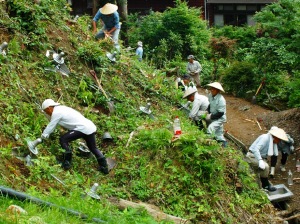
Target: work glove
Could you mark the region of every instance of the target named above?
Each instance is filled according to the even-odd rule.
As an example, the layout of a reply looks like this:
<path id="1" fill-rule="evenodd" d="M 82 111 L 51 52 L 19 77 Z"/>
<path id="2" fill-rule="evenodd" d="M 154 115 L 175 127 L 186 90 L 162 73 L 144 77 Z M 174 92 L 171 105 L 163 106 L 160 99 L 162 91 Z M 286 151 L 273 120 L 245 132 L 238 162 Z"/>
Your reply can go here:
<path id="1" fill-rule="evenodd" d="M 202 111 L 198 111 L 197 115 L 200 119 L 201 120 L 205 120 L 206 116 L 208 113 L 208 111 L 204 111 L 200 110 Z"/>
<path id="2" fill-rule="evenodd" d="M 291 145 L 290 148 L 290 152 L 293 154 L 295 150 L 293 145 Z"/>
<path id="3" fill-rule="evenodd" d="M 208 112 L 206 111 L 200 111 L 199 110 L 198 115 L 201 120 L 205 120 Z"/>
<path id="4" fill-rule="evenodd" d="M 265 163 L 262 159 L 260 160 L 259 161 L 259 167 L 261 170 L 265 170 Z"/>
<path id="5" fill-rule="evenodd" d="M 211 114 L 207 114 L 205 118 L 206 122 L 211 122 Z"/>

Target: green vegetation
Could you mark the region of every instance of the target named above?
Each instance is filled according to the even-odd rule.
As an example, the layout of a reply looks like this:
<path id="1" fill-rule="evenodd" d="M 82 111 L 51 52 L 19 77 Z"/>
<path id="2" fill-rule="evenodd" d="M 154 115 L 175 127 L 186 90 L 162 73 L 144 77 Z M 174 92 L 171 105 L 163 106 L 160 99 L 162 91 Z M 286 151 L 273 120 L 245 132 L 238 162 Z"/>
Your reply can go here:
<path id="1" fill-rule="evenodd" d="M 164 68 L 178 67 L 180 72 L 185 71 L 187 54 L 195 54 L 203 66 L 203 79 L 206 83 L 214 79 L 222 80 L 225 88 L 240 96 L 254 90 L 264 76 L 268 82 L 265 88 L 271 96 L 281 100 L 286 99 L 288 90 L 294 93 L 288 100 L 290 106 L 298 105 L 299 70 L 289 55 L 297 53 L 297 48 L 293 48 L 290 42 L 282 38 L 256 37 L 253 28 L 241 28 L 207 29 L 205 22 L 199 19 L 199 11 L 187 7 L 186 3 L 178 1 L 177 6 L 162 13 L 153 13 L 137 23 L 129 22 L 129 40 L 131 44 L 141 39 L 145 44 L 146 60 L 140 63 L 126 51 L 121 52 L 116 63 L 110 63 L 105 54 L 114 50 L 112 44 L 106 40 L 95 43 L 88 28 L 90 17 L 81 16 L 77 23 L 70 22 L 69 8 L 64 1 L 43 0 L 40 4 L 24 1 L 9 0 L 0 5 L 1 40 L 9 43 L 7 56 L 0 55 L 0 93 L 1 117 L 0 184 L 52 203 L 84 213 L 90 218 L 99 218 L 110 223 L 171 223 L 156 220 L 143 209 L 126 209 L 121 211 L 110 201 L 112 197 L 133 201 L 140 201 L 156 205 L 165 213 L 187 219 L 195 223 L 243 223 L 246 217 L 252 217 L 253 222 L 268 223 L 270 210 L 266 195 L 259 190 L 254 177 L 250 172 L 241 152 L 231 147 L 224 149 L 214 141 L 207 138 L 205 133 L 197 129 L 176 106 L 182 102 L 182 93 L 174 88 L 174 77 L 167 77 Z M 39 108 L 45 98 L 59 99 L 61 103 L 76 108 L 98 126 L 97 142 L 106 156 L 115 158 L 118 162 L 117 166 L 107 177 L 98 172 L 95 159 L 75 156 L 72 171 L 63 171 L 57 162 L 62 154 L 58 141 L 61 130 L 57 129 L 48 140 L 39 145 L 39 155 L 33 159 L 34 166 L 26 166 L 24 162 L 14 157 L 11 152 L 16 150 L 19 157 L 28 154 L 26 140 L 38 138 L 48 121 Z M 89 223 L 57 209 L 20 201 L 10 198 L 0 197 L 0 223 L 30 223 L 31 216 L 38 216 L 47 223 Z M 44 69 L 55 65 L 45 56 L 46 50 L 64 51 L 66 64 L 72 73 L 68 77 Z M 263 66 L 264 53 L 257 51 L 286 43 L 289 54 L 284 62 L 288 67 L 282 66 L 284 51 L 280 51 Z M 89 73 L 91 69 L 95 70 L 102 85 L 111 100 L 115 102 L 116 112 L 109 115 L 106 97 L 95 87 L 96 83 Z M 181 138 L 173 141 L 172 122 L 175 116 L 180 116 L 183 132 Z M 100 201 L 81 197 L 95 182 L 99 183 Z M 27 215 L 8 215 L 4 212 L 10 204 L 18 204 L 27 211 Z M 154 120 L 139 111 L 139 106 L 144 106 L 150 101 Z M 108 130 L 114 138 L 114 143 L 105 146 L 101 139 L 102 134 Z M 293 34 L 289 33 L 290 37 L 296 38 L 299 30 L 293 30 Z M 266 23 L 258 16 L 258 21 L 264 28 Z M 77 143 L 73 143 L 74 154 L 77 154 Z M 58 182 L 52 175 L 59 177 L 65 185 Z M 273 5 L 261 13 L 270 13 Z M 132 132 L 132 140 L 128 141 Z"/>
<path id="2" fill-rule="evenodd" d="M 209 43 L 210 33 L 207 29 L 207 25 L 205 21 L 199 19 L 201 11 L 197 9 L 188 8 L 187 3 L 177 0 L 175 8 L 168 8 L 164 13 L 154 12 L 140 20 L 136 20 L 136 15 L 130 16 L 130 20 L 131 28 L 128 36 L 130 42 L 133 46 L 139 40 L 143 41 L 147 54 L 145 54 L 149 61 L 150 61 L 160 68 L 168 66 L 169 62 L 177 58 L 186 59 L 189 54 L 193 54 L 202 59 L 209 53 L 208 47 Z"/>
<path id="3" fill-rule="evenodd" d="M 147 61 L 157 67 L 163 67 L 167 69 L 177 67 L 181 74 L 185 73 L 186 59 L 187 54 L 194 54 L 203 67 L 202 78 L 204 84 L 217 80 L 223 83 L 227 92 L 236 94 L 250 100 L 255 93 L 262 80 L 265 79 L 265 85 L 257 98 L 258 103 L 268 106 L 281 109 L 297 107 L 299 99 L 298 89 L 294 82 L 298 82 L 300 56 L 299 35 L 299 18 L 300 6 L 298 1 L 281 0 L 267 6 L 260 12 L 255 15 L 256 25 L 251 27 L 237 27 L 229 26 L 207 29 L 205 22 L 199 19 L 199 9 L 195 10 L 188 8 L 185 2 L 176 1 L 178 7 L 169 9 L 162 13 L 153 13 L 139 20 L 137 15 L 129 16 L 130 24 L 129 42 L 133 45 L 138 40 L 143 40 Z M 248 74 L 250 81 L 247 86 L 233 85 L 239 82 L 244 83 Z M 245 73 L 245 64 L 252 64 L 253 68 Z M 240 66 L 239 72 L 235 69 Z M 235 74 L 230 74 L 233 70 Z"/>
<path id="4" fill-rule="evenodd" d="M 243 28 L 225 27 L 220 29 L 216 29 L 214 33 L 219 36 L 223 35 L 230 39 L 237 39 L 237 44 L 234 59 L 239 61 L 252 63 L 256 67 L 250 72 L 254 73 L 251 76 L 252 80 L 251 84 L 245 90 L 243 85 L 244 93 L 248 93 L 247 99 L 252 95 L 255 90 L 254 86 L 258 86 L 264 77 L 266 80 L 266 84 L 258 97 L 259 101 L 264 104 L 269 106 L 276 105 L 281 109 L 298 106 L 295 99 L 299 100 L 297 87 L 293 83 L 298 81 L 297 75 L 299 72 L 299 29 L 296 28 L 299 26 L 299 12 L 300 8 L 299 1 L 292 1 L 282 0 L 266 7 L 260 12 L 255 15 L 255 19 L 258 23 L 254 28 L 242 27 Z M 220 72 L 225 75 L 234 70 L 237 64 L 234 63 L 224 68 L 224 73 Z M 228 77 L 224 81 L 225 86 L 235 81 Z M 240 86 L 236 85 L 235 89 L 229 89 L 233 92 L 239 92 Z M 240 73 L 242 84 L 246 73 Z M 256 36 L 253 31 L 256 30 Z"/>

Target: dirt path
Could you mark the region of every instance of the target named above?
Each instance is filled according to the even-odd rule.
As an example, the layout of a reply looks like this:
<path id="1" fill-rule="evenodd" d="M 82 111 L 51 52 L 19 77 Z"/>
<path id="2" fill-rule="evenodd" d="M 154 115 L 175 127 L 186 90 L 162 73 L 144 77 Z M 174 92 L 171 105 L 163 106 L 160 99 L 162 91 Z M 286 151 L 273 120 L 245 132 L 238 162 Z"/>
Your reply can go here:
<path id="1" fill-rule="evenodd" d="M 243 99 L 238 98 L 225 94 L 223 94 L 226 100 L 227 108 L 227 122 L 224 126 L 224 129 L 244 143 L 244 145 L 248 148 L 257 137 L 262 134 L 268 132 L 271 121 L 271 125 L 275 125 L 284 129 L 287 133 L 291 133 L 295 123 L 292 119 L 290 124 L 286 122 L 284 124 L 285 127 L 280 123 L 282 119 L 280 115 L 276 112 L 273 112 L 267 109 L 251 103 Z M 287 171 L 283 172 L 279 169 L 281 155 L 279 155 L 274 179 L 269 179 L 274 185 L 279 184 L 285 184 L 292 191 L 294 195 L 292 199 L 288 201 L 289 209 L 291 211 L 295 210 L 300 211 L 300 205 L 299 201 L 300 192 L 300 172 L 296 172 L 296 162 L 297 158 L 300 158 L 300 151 L 291 155 L 288 159 L 286 166 Z M 299 179 L 294 181 L 294 185 L 290 186 L 287 185 L 287 172 L 289 168 L 293 173 L 293 177 Z M 299 130 L 296 137 L 292 135 L 295 141 L 295 147 L 299 147 L 299 141 L 297 142 L 298 137 L 299 139 Z M 200 89 L 197 91 L 201 94 L 205 95 L 205 89 Z M 262 119 L 268 117 L 268 122 Z M 272 120 L 272 118 L 276 118 L 276 120 Z"/>
<path id="2" fill-rule="evenodd" d="M 265 133 L 268 129 L 264 127 L 263 123 L 262 123 L 256 119 L 262 115 L 266 116 L 270 111 L 261 107 L 246 101 L 242 99 L 237 98 L 228 95 L 224 95 L 227 105 L 227 122 L 224 127 L 224 129 L 243 142 L 246 146 L 248 148 L 257 137 L 262 134 Z"/>

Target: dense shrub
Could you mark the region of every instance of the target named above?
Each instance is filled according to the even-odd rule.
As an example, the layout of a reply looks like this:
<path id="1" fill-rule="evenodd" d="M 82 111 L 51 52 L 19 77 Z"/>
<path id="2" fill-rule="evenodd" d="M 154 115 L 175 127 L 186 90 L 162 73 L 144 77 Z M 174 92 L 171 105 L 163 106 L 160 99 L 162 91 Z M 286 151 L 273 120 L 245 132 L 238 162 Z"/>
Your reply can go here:
<path id="1" fill-rule="evenodd" d="M 228 86 L 228 91 L 243 97 L 247 97 L 246 92 L 255 93 L 263 77 L 266 77 L 266 84 L 262 91 L 258 97 L 259 101 L 268 106 L 277 104 L 279 109 L 284 109 L 288 106 L 292 107 L 298 105 L 299 98 L 297 93 L 298 91 L 299 75 L 300 49 L 299 38 L 300 34 L 298 30 L 300 14 L 300 2 L 296 0 L 281 0 L 265 7 L 262 11 L 257 13 L 254 18 L 258 24 L 253 27 L 237 27 L 227 26 L 220 28 L 213 28 L 212 31 L 215 38 L 219 38 L 224 36 L 232 40 L 236 40 L 236 48 L 234 51 L 233 58 L 244 63 L 235 63 L 231 65 L 230 58 L 218 57 L 214 57 L 215 68 L 214 75 L 218 78 L 219 74 L 223 74 L 223 80 Z M 253 64 L 256 66 L 250 66 L 252 70 L 242 69 L 247 64 Z M 228 69 L 225 67 L 229 65 Z"/>
<path id="2" fill-rule="evenodd" d="M 291 73 L 293 69 L 299 69 L 300 53 L 300 47 L 299 38 L 300 32 L 298 28 L 299 27 L 300 9 L 300 2 L 297 0 L 282 0 L 277 3 L 271 4 L 266 7 L 254 17 L 260 26 L 259 32 L 262 39 L 257 42 L 253 50 L 256 59 L 258 64 L 263 67 L 267 64 L 272 66 L 266 67 L 270 71 L 274 70 L 273 65 L 277 69 L 285 70 Z"/>
<path id="3" fill-rule="evenodd" d="M 145 56 L 150 59 L 159 67 L 163 67 L 167 61 L 171 60 L 178 56 L 185 59 L 189 54 L 193 54 L 203 59 L 208 52 L 208 45 L 210 34 L 206 27 L 206 22 L 199 18 L 201 11 L 198 9 L 188 7 L 186 2 L 176 1 L 176 7 L 167 9 L 164 13 L 155 12 L 151 12 L 150 15 L 143 17 L 137 24 L 137 16 L 133 15 L 130 20 L 129 24 L 134 24 L 134 27 L 130 27 L 129 41 L 131 45 L 135 45 L 138 40 L 144 41 Z"/>
<path id="4" fill-rule="evenodd" d="M 253 41 L 257 38 L 256 32 L 256 28 L 254 26 L 252 27 L 245 27 L 227 26 L 223 26 L 225 27 L 217 28 L 212 28 L 213 36 L 216 37 L 226 37 L 229 39 L 236 40 L 237 46 L 240 48 L 246 48 L 251 46 Z"/>
<path id="5" fill-rule="evenodd" d="M 234 62 L 229 68 L 224 70 L 222 81 L 227 91 L 234 93 L 237 96 L 242 97 L 246 97 L 247 93 L 249 90 L 253 90 L 255 88 L 253 80 L 255 76 L 255 74 L 253 70 L 255 65 L 251 63 L 247 62 Z"/>
<path id="6" fill-rule="evenodd" d="M 289 98 L 288 105 L 291 107 L 300 107 L 300 100 L 299 102 L 300 96 L 300 72 L 298 71 L 294 78 L 293 77 L 292 82 L 290 82 L 288 86 L 289 88 Z"/>

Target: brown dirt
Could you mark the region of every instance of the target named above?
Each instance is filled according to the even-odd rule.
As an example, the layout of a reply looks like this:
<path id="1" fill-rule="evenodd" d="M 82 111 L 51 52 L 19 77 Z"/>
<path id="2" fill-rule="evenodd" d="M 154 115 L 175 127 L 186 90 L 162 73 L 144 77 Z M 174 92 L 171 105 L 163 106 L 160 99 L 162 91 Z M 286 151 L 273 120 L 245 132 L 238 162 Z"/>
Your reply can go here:
<path id="1" fill-rule="evenodd" d="M 227 105 L 227 122 L 224 126 L 225 131 L 227 131 L 242 142 L 248 148 L 257 137 L 262 134 L 267 132 L 271 126 L 277 126 L 283 129 L 292 136 L 295 141 L 295 148 L 297 149 L 300 145 L 300 109 L 292 109 L 279 112 L 274 112 L 270 110 L 242 99 L 237 98 L 230 95 L 224 94 Z M 300 150 L 289 156 L 286 166 L 288 172 L 289 168 L 293 173 L 293 178 L 299 178 L 299 180 L 294 180 L 294 185 L 290 186 L 287 185 L 287 172 L 281 172 L 279 167 L 281 155 L 279 155 L 274 179 L 270 179 L 273 185 L 279 184 L 285 184 L 294 194 L 293 198 L 287 202 L 289 211 L 300 211 L 300 204 L 298 201 L 300 194 L 300 172 L 296 172 L 296 161 L 300 156 Z M 204 89 L 199 89 L 199 93 L 205 94 Z M 230 145 L 233 144 L 229 142 Z"/>

